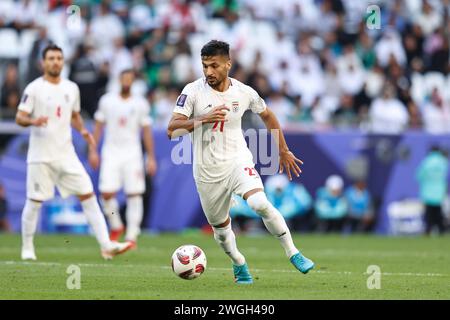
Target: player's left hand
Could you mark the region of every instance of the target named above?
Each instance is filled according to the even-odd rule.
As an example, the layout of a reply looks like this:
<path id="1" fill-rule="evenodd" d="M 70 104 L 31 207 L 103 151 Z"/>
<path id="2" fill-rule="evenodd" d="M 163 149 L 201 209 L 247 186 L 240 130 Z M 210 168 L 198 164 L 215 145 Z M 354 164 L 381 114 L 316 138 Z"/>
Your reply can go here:
<path id="1" fill-rule="evenodd" d="M 149 157 L 147 161 L 147 173 L 151 176 L 153 177 L 156 173 L 157 167 L 157 163 L 154 157 Z"/>
<path id="2" fill-rule="evenodd" d="M 290 181 L 291 180 L 292 180 L 291 170 L 298 178 L 302 171 L 297 163 L 298 162 L 299 164 L 303 164 L 303 161 L 295 157 L 295 155 L 290 151 L 285 151 L 280 153 L 280 168 L 279 172 L 281 175 L 285 170 L 288 177 Z"/>
<path id="3" fill-rule="evenodd" d="M 80 132 L 80 133 L 88 144 L 90 148 L 96 148 L 96 144 L 95 140 L 93 136 L 88 130 L 84 129 Z"/>

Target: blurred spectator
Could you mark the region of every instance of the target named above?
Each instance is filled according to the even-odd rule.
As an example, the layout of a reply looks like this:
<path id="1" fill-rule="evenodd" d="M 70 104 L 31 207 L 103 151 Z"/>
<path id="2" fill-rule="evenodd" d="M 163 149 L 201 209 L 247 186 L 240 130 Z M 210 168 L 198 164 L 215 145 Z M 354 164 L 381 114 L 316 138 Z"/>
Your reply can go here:
<path id="1" fill-rule="evenodd" d="M 419 183 L 420 191 L 420 198 L 425 207 L 425 219 L 426 227 L 425 232 L 428 236 L 436 225 L 440 234 L 445 233 L 445 228 L 443 219 L 442 206 L 448 190 L 448 181 L 449 169 L 448 160 L 439 147 L 433 146 L 430 151 L 420 164 L 416 172 L 416 177 Z"/>
<path id="2" fill-rule="evenodd" d="M 405 130 L 409 120 L 409 116 L 405 105 L 395 97 L 395 90 L 391 83 L 386 83 L 383 89 L 382 97 L 375 99 L 371 104 L 369 112 L 372 132 L 382 134 L 382 133 L 391 134 L 398 134 Z"/>
<path id="3" fill-rule="evenodd" d="M 14 13 L 14 4 L 13 0 L 7 0 L 3 1 L 0 1 L 0 28 L 3 28 L 10 27 Z"/>
<path id="4" fill-rule="evenodd" d="M 279 122 L 282 127 L 286 126 L 288 118 L 294 111 L 294 107 L 291 101 L 284 95 L 283 95 L 281 91 L 274 91 L 267 100 L 267 103 L 276 115 Z"/>
<path id="5" fill-rule="evenodd" d="M 99 70 L 98 72 L 93 52 L 94 48 L 92 43 L 88 39 L 85 43 L 80 45 L 71 65 L 70 70 L 69 78 L 73 81 L 78 84 L 80 90 L 81 106 L 82 110 L 86 111 L 92 119 L 97 108 L 97 104 L 100 94 L 99 90 L 101 85 L 100 81 Z"/>
<path id="6" fill-rule="evenodd" d="M 6 199 L 5 190 L 2 184 L 0 184 L 0 231 L 9 232 L 11 229 L 7 218 L 8 204 Z"/>
<path id="7" fill-rule="evenodd" d="M 428 67 L 428 71 L 442 72 L 447 74 L 449 70 L 448 71 L 449 55 L 449 43 L 448 36 L 445 32 L 444 28 L 441 27 L 432 34 L 427 38 L 424 44 L 424 50 L 427 55 L 426 63 Z"/>
<path id="8" fill-rule="evenodd" d="M 97 47 L 101 54 L 107 56 L 112 53 L 114 46 L 114 40 L 118 38 L 124 38 L 125 34 L 125 30 L 124 26 L 122 22 L 117 15 L 112 12 L 111 8 L 110 1 L 103 0 L 100 5 L 98 14 L 94 16 L 91 22 L 90 29 L 91 35 Z"/>
<path id="9" fill-rule="evenodd" d="M 408 66 L 411 66 L 414 60 L 421 60 L 423 53 L 423 44 L 424 38 L 423 38 L 421 29 L 415 26 L 415 28 L 409 32 L 404 35 L 403 42 Z"/>
<path id="10" fill-rule="evenodd" d="M 51 42 L 47 34 L 47 30 L 45 26 L 38 26 L 38 38 L 34 42 L 28 59 L 27 68 L 28 68 L 27 81 L 25 82 L 29 83 L 41 76 L 42 72 L 41 71 L 41 65 L 40 65 L 42 58 L 42 53 L 45 47 L 47 47 Z"/>
<path id="11" fill-rule="evenodd" d="M 358 116 L 354 107 L 353 99 L 351 95 L 344 95 L 341 99 L 340 104 L 336 111 L 334 112 L 333 117 L 333 122 L 336 128 L 351 128 L 356 126 L 358 122 Z"/>
<path id="12" fill-rule="evenodd" d="M 360 181 L 356 181 L 353 185 L 348 187 L 345 192 L 345 196 L 348 206 L 347 224 L 350 232 L 359 232 L 368 231 L 374 218 L 373 213 L 373 209 L 371 196 L 367 188 L 365 181 L 361 180 Z"/>
<path id="13" fill-rule="evenodd" d="M 404 49 L 402 43 L 400 36 L 394 29 L 387 29 L 383 34 L 382 38 L 379 40 L 375 46 L 375 50 L 377 58 L 377 60 L 381 67 L 386 67 L 393 58 L 398 64 L 403 65 L 406 63 L 406 54 Z"/>
<path id="14" fill-rule="evenodd" d="M 311 106 L 309 106 L 305 105 L 302 96 L 298 95 L 294 97 L 294 108 L 292 112 L 288 117 L 289 128 L 290 127 L 294 127 L 300 125 L 304 127 L 310 126 L 313 123 L 313 119 L 311 113 Z"/>
<path id="15" fill-rule="evenodd" d="M 311 231 L 312 227 L 312 197 L 303 185 L 294 183 L 289 181 L 286 175 L 275 175 L 268 178 L 265 183 L 265 189 L 268 199 L 281 213 L 292 230 L 301 231 Z"/>
<path id="16" fill-rule="evenodd" d="M 34 28 L 36 24 L 37 20 L 42 14 L 41 10 L 42 6 L 35 1 L 29 0 L 20 0 L 16 2 L 13 12 L 14 12 L 13 21 L 13 27 L 20 31 L 24 29 Z"/>
<path id="17" fill-rule="evenodd" d="M 348 208 L 347 203 L 343 194 L 343 188 L 344 184 L 342 178 L 337 175 L 332 175 L 327 178 L 324 187 L 318 189 L 315 204 L 315 211 L 318 221 L 318 230 L 322 232 L 341 232 L 343 227 Z"/>
<path id="18" fill-rule="evenodd" d="M 157 89 L 153 94 L 154 95 L 153 102 L 153 106 L 154 111 L 152 113 L 154 117 L 154 122 L 153 126 L 156 128 L 166 128 L 171 116 L 172 116 L 173 106 L 175 104 L 179 94 L 179 90 L 175 87 L 171 87 L 167 89 Z"/>
<path id="19" fill-rule="evenodd" d="M 0 105 L 2 117 L 8 117 L 13 118 L 17 110 L 16 109 L 19 104 L 20 96 L 20 92 L 18 74 L 18 70 L 17 65 L 13 64 L 9 64 L 6 69 L 5 76 L 1 89 L 0 97 L 1 97 Z"/>
<path id="20" fill-rule="evenodd" d="M 374 44 L 373 39 L 365 32 L 361 32 L 357 41 L 355 50 L 364 67 L 364 68 L 369 70 L 372 69 L 376 62 L 376 56 L 375 52 L 373 48 Z"/>
<path id="21" fill-rule="evenodd" d="M 110 91 L 114 88 L 118 88 L 118 80 L 116 80 L 120 78 L 120 75 L 123 70 L 134 69 L 133 60 L 130 50 L 125 46 L 124 38 L 118 37 L 113 40 L 113 47 L 111 51 L 103 56 L 103 57 L 108 63 L 110 67 L 109 70 L 109 80 L 107 90 Z"/>
<path id="22" fill-rule="evenodd" d="M 147 0 L 133 6 L 130 11 L 130 26 L 129 35 L 127 38 L 127 46 L 132 47 L 141 43 L 144 39 L 146 34 L 153 31 L 155 29 L 161 27 L 162 22 L 161 20 L 161 16 L 155 3 L 155 0 Z"/>
<path id="23" fill-rule="evenodd" d="M 167 10 L 163 16 L 163 25 L 165 28 L 169 28 L 175 31 L 179 31 L 183 30 L 191 33 L 197 31 L 201 30 L 200 22 L 204 21 L 204 16 L 203 7 L 193 1 L 183 0 L 170 0 L 169 6 Z"/>
<path id="24" fill-rule="evenodd" d="M 443 134 L 450 133 L 450 106 L 448 102 L 443 99 L 439 91 L 435 88 L 434 88 L 429 102 L 425 103 L 422 109 L 423 116 L 424 128 L 427 132 L 435 134 Z"/>
<path id="25" fill-rule="evenodd" d="M 428 0 L 422 0 L 422 9 L 420 13 L 414 18 L 414 22 L 422 29 L 424 34 L 427 35 L 431 34 L 434 31 L 442 24 L 442 14 L 432 7 L 432 6 Z"/>
<path id="26" fill-rule="evenodd" d="M 289 78 L 290 90 L 295 94 L 301 95 L 306 105 L 311 105 L 316 97 L 324 93 L 324 85 L 323 87 L 324 78 L 322 68 L 319 60 L 312 50 L 308 38 L 299 42 L 298 48 L 299 54 L 292 61 L 292 66 L 290 69 Z"/>
<path id="27" fill-rule="evenodd" d="M 225 18 L 228 14 L 233 13 L 238 13 L 239 7 L 239 1 L 237 0 L 211 0 L 211 8 L 213 13 L 212 16 L 214 18 Z"/>
<path id="28" fill-rule="evenodd" d="M 344 47 L 343 55 L 338 58 L 336 62 L 337 68 L 338 79 L 341 87 L 344 94 L 349 94 L 354 95 L 358 93 L 362 88 L 366 78 L 366 74 L 363 66 L 360 59 L 356 53 L 355 53 L 353 45 L 349 44 Z"/>

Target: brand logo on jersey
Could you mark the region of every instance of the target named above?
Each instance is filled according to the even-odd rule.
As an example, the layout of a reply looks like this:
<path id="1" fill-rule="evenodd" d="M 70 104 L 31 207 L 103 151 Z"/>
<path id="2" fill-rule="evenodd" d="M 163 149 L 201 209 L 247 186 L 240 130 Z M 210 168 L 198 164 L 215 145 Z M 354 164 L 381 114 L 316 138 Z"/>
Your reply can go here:
<path id="1" fill-rule="evenodd" d="M 204 109 L 211 108 L 212 106 L 212 104 L 208 104 Z"/>
<path id="2" fill-rule="evenodd" d="M 181 94 L 178 98 L 176 104 L 176 105 L 180 107 L 184 107 L 185 101 L 186 103 L 187 95 L 185 94 Z"/>
<path id="3" fill-rule="evenodd" d="M 232 101 L 232 111 L 236 113 L 237 112 L 239 111 L 239 103 L 238 101 L 234 101 L 233 103 Z"/>
<path id="4" fill-rule="evenodd" d="M 26 103 L 26 102 L 28 98 L 28 94 L 24 94 L 22 98 L 22 103 Z"/>
<path id="5" fill-rule="evenodd" d="M 65 101 L 67 103 L 69 103 L 69 95 L 67 94 L 64 95 Z"/>

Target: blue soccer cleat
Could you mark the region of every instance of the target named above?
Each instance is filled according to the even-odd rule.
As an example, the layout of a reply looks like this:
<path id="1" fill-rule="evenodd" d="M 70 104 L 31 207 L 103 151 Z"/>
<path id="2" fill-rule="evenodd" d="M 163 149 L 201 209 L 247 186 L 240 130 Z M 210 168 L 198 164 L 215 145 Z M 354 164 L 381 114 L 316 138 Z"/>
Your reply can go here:
<path id="1" fill-rule="evenodd" d="M 253 280 L 251 275 L 249 271 L 247 263 L 242 264 L 244 265 L 238 266 L 233 264 L 233 270 L 235 279 L 235 283 L 240 284 L 252 284 Z"/>
<path id="2" fill-rule="evenodd" d="M 314 264 L 312 260 L 309 259 L 304 256 L 303 256 L 300 252 L 295 254 L 290 258 L 290 262 L 294 265 L 294 267 L 304 274 L 308 273 L 308 271 L 314 268 Z"/>

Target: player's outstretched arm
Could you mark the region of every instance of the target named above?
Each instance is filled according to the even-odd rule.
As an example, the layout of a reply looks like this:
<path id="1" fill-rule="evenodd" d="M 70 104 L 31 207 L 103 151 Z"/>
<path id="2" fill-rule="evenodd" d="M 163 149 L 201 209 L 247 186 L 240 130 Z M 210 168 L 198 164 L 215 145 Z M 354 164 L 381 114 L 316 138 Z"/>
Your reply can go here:
<path id="1" fill-rule="evenodd" d="M 280 126 L 279 122 L 276 117 L 274 113 L 267 107 L 263 112 L 259 113 L 260 116 L 266 127 L 271 133 L 275 133 L 275 139 L 279 152 L 280 164 L 280 168 L 279 173 L 283 173 L 285 170 L 289 180 L 293 180 L 292 179 L 291 171 L 298 177 L 302 171 L 297 163 L 304 164 L 300 159 L 296 158 L 294 154 L 290 151 L 285 140 L 285 138 Z"/>
<path id="2" fill-rule="evenodd" d="M 34 126 L 40 127 L 42 126 L 46 126 L 46 125 L 48 121 L 48 117 L 40 116 L 42 117 L 35 118 L 31 118 L 29 113 L 25 112 L 26 111 L 19 110 L 16 114 L 15 120 L 17 124 L 23 127 Z"/>
<path id="3" fill-rule="evenodd" d="M 227 106 L 221 105 L 221 106 L 214 107 L 211 111 L 206 114 L 196 117 L 190 119 L 185 115 L 177 113 L 173 113 L 172 117 L 168 124 L 167 134 L 170 139 L 181 136 L 193 131 L 196 128 L 206 123 L 212 123 L 217 122 L 226 121 L 225 117 L 227 113 L 225 112 L 230 110 Z"/>

